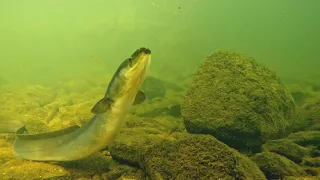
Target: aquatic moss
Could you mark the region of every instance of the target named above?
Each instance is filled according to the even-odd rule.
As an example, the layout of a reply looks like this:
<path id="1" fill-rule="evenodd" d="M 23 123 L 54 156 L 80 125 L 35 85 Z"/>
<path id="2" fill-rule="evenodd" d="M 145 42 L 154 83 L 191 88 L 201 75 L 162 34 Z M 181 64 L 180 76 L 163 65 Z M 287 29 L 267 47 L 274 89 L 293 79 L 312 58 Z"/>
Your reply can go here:
<path id="1" fill-rule="evenodd" d="M 256 179 L 254 180 L 265 179 L 263 174 L 255 163 L 254 163 L 248 158 L 209 135 L 182 135 L 180 139 L 174 141 L 164 140 L 159 143 L 155 143 L 152 147 L 141 156 L 141 166 L 145 170 L 147 175 L 152 179 L 179 179 L 183 180 L 188 179 L 213 179 L 211 178 L 220 179 Z"/>
<path id="2" fill-rule="evenodd" d="M 167 98 L 156 98 L 152 100 L 148 100 L 145 102 L 139 105 L 135 106 L 133 106 L 132 110 L 132 114 L 142 117 L 147 117 L 151 118 L 159 116 L 169 116 L 180 117 L 180 108 L 179 106 L 183 100 L 184 96 L 184 92 L 176 92 L 172 90 L 167 90 L 166 97 Z"/>
<path id="3" fill-rule="evenodd" d="M 0 148 L 5 147 L 9 147 L 12 145 L 10 143 L 5 140 L 0 138 Z"/>
<path id="4" fill-rule="evenodd" d="M 259 166 L 259 167 L 264 173 L 268 180 L 269 179 L 280 179 L 284 177 L 285 176 L 304 176 L 308 175 L 306 173 L 301 167 L 285 157 L 282 156 L 275 153 L 269 152 L 262 152 L 264 153 L 259 153 L 250 158 Z"/>
<path id="5" fill-rule="evenodd" d="M 89 157 L 73 161 L 61 162 L 54 163 L 56 164 L 63 167 L 71 172 L 72 174 L 81 173 L 82 175 L 87 174 L 92 175 L 96 173 L 101 173 L 109 170 L 110 163 L 111 165 L 112 163 L 112 159 L 105 156 L 101 153 L 97 153 Z"/>
<path id="6" fill-rule="evenodd" d="M 184 131 L 185 129 L 183 124 L 183 120 L 181 118 L 177 118 L 170 116 L 160 116 L 152 118 L 148 117 L 142 117 L 130 115 L 128 115 L 126 119 L 126 127 L 131 128 L 135 128 L 139 127 L 140 129 L 143 128 L 151 133 L 148 134 L 154 134 L 172 131 Z"/>
<path id="7" fill-rule="evenodd" d="M 30 119 L 30 116 L 26 121 L 25 125 L 27 130 L 28 130 L 28 133 L 33 134 L 42 133 L 52 131 L 52 130 L 45 121 L 44 119 Z M 33 115 L 32 117 L 34 117 Z"/>
<path id="8" fill-rule="evenodd" d="M 186 94 L 185 99 L 181 106 L 182 115 L 184 119 L 184 123 L 188 132 L 200 134 L 210 134 L 232 147 L 242 150 L 249 148 L 254 151 L 259 151 L 259 147 L 267 140 L 281 137 L 287 134 L 288 129 L 292 126 L 292 118 L 295 113 L 295 105 L 292 96 L 276 75 L 264 66 L 258 63 L 252 58 L 236 52 L 228 51 L 218 51 L 204 60 L 199 67 L 191 84 Z"/>
<path id="9" fill-rule="evenodd" d="M 320 156 L 318 157 L 311 158 L 313 157 L 305 158 L 303 160 L 302 165 L 306 166 L 315 167 L 320 167 Z"/>
<path id="10" fill-rule="evenodd" d="M 14 159 L 14 156 L 13 151 L 11 147 L 0 147 L 0 165 L 5 163 L 12 159 Z"/>
<path id="11" fill-rule="evenodd" d="M 303 158 L 309 156 L 311 152 L 311 150 L 307 148 L 300 146 L 292 141 L 287 139 L 280 139 L 278 140 L 271 140 L 266 142 L 262 147 L 263 151 L 266 152 L 273 152 L 286 157 L 291 160 L 298 163 L 302 162 Z"/>
<path id="12" fill-rule="evenodd" d="M 122 129 L 120 133 L 110 147 L 110 152 L 112 157 L 117 160 L 121 162 L 124 162 L 135 166 L 139 166 L 139 160 L 142 153 L 148 149 L 152 144 L 157 142 L 161 140 L 160 138 L 153 134 L 148 134 L 144 131 L 140 129 L 132 129 L 124 128 L 126 129 Z"/>
<path id="13" fill-rule="evenodd" d="M 320 98 L 316 98 L 312 99 L 309 99 L 301 108 L 298 112 L 298 114 L 295 119 L 294 130 L 294 131 L 317 130 L 319 131 L 320 129 Z"/>
<path id="14" fill-rule="evenodd" d="M 296 143 L 302 146 L 306 146 L 311 145 L 317 146 L 320 145 L 320 131 L 301 131 L 299 132 L 293 133 L 288 136 L 287 139 L 291 140 Z"/>
<path id="15" fill-rule="evenodd" d="M 319 177 L 320 175 L 320 168 L 318 167 L 305 167 L 304 169 L 306 173 L 312 176 L 314 176 Z"/>
<path id="16" fill-rule="evenodd" d="M 51 178 L 58 177 L 68 176 L 68 172 L 63 168 L 59 166 L 46 163 L 42 162 L 35 162 L 27 161 L 20 159 L 14 159 L 10 161 L 9 161 L 4 164 L 0 165 L 1 179 L 32 179 L 47 179 Z"/>
<path id="17" fill-rule="evenodd" d="M 106 180 L 112 180 L 116 179 L 119 180 L 124 179 L 122 180 L 129 179 L 142 179 L 143 175 L 143 174 L 142 170 L 127 165 L 119 164 L 120 165 L 113 166 L 111 170 L 107 172 L 102 174 L 102 178 Z"/>

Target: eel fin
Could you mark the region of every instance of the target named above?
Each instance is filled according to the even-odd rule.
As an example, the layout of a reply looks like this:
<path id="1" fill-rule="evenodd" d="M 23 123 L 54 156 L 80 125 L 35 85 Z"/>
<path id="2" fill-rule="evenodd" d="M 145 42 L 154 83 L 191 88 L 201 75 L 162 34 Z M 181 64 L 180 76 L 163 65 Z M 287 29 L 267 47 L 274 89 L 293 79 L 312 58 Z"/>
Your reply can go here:
<path id="1" fill-rule="evenodd" d="M 104 113 L 108 111 L 109 108 L 110 110 L 111 104 L 114 102 L 110 99 L 108 98 L 104 98 L 100 100 L 99 100 L 91 110 L 92 113 L 96 114 L 100 114 Z"/>
<path id="2" fill-rule="evenodd" d="M 32 140 L 47 139 L 56 137 L 65 135 L 70 133 L 80 128 L 78 125 L 73 125 L 75 126 L 72 126 L 65 128 L 54 131 L 42 133 L 36 134 L 28 134 L 28 132 L 25 126 L 22 127 L 17 130 L 16 133 L 17 138 L 21 139 L 22 140 Z"/>

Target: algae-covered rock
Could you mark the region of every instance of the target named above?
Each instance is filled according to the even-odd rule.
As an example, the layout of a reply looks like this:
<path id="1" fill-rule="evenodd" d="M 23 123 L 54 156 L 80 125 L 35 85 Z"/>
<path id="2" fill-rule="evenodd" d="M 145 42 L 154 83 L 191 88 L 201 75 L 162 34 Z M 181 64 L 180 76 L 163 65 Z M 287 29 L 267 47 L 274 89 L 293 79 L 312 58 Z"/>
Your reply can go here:
<path id="1" fill-rule="evenodd" d="M 152 100 L 149 100 L 137 106 L 133 106 L 132 110 L 132 114 L 142 117 L 151 117 L 149 118 L 160 116 L 167 116 L 180 117 L 180 105 L 184 98 L 184 93 L 178 92 L 176 92 L 172 90 L 168 90 L 166 94 L 166 98 L 159 98 L 161 99 L 156 98 Z"/>
<path id="2" fill-rule="evenodd" d="M 194 79 L 186 93 L 185 99 L 181 106 L 182 114 L 186 128 L 191 133 L 206 134 L 210 134 L 232 147 L 242 150 L 248 147 L 258 151 L 259 146 L 267 140 L 280 137 L 287 133 L 288 128 L 292 126 L 292 118 L 295 112 L 295 105 L 292 97 L 290 93 L 284 86 L 276 75 L 264 66 L 257 63 L 254 59 L 238 53 L 229 51 L 218 51 L 202 62 L 195 75 Z"/>
<path id="3" fill-rule="evenodd" d="M 59 166 L 42 162 L 36 162 L 26 161 L 19 159 L 14 159 L 5 163 L 0 166 L 1 179 L 5 180 L 18 179 L 47 179 L 51 178 L 58 177 L 68 176 L 68 171 L 67 171 L 63 168 Z"/>
<path id="4" fill-rule="evenodd" d="M 170 116 L 162 116 L 151 118 L 146 118 L 137 116 L 129 115 L 126 118 L 125 126 L 129 128 L 137 128 L 142 129 L 149 134 L 157 134 L 165 132 L 172 132 L 176 131 L 180 132 L 185 130 L 183 123 L 183 121 L 181 118 L 177 118 Z"/>
<path id="5" fill-rule="evenodd" d="M 312 157 L 304 158 L 302 164 L 305 166 L 316 167 L 320 167 L 320 156 L 318 157 Z"/>
<path id="6" fill-rule="evenodd" d="M 262 152 L 264 153 L 259 153 L 250 158 L 259 166 L 259 167 L 264 173 L 268 180 L 269 179 L 280 179 L 284 177 L 285 176 L 304 176 L 308 175 L 306 173 L 301 167 L 285 157 L 282 156 L 275 153 L 269 152 Z"/>
<path id="7" fill-rule="evenodd" d="M 304 169 L 306 173 L 312 176 L 319 177 L 320 177 L 320 167 L 305 167 Z M 319 180 L 319 178 L 315 178 L 318 180 Z"/>
<path id="8" fill-rule="evenodd" d="M 139 165 L 139 161 L 141 154 L 145 151 L 153 144 L 161 140 L 159 137 L 153 134 L 148 134 L 144 131 L 140 129 L 130 129 L 126 128 L 126 129 L 121 130 L 120 134 L 117 137 L 114 142 L 110 147 L 110 152 L 112 157 L 117 160 L 121 162 L 124 162 L 133 165 L 137 166 Z"/>
<path id="9" fill-rule="evenodd" d="M 291 140 L 298 144 L 302 146 L 307 146 L 312 145 L 316 146 L 320 145 L 320 131 L 301 131 L 299 132 L 293 133 L 288 136 L 287 139 Z"/>
<path id="10" fill-rule="evenodd" d="M 266 142 L 262 147 L 263 151 L 268 152 L 273 152 L 281 155 L 286 157 L 291 160 L 298 163 L 302 162 L 303 158 L 308 156 L 311 154 L 311 150 L 307 148 L 301 146 L 287 139 L 279 139 L 277 140 L 271 140 Z"/>
<path id="11" fill-rule="evenodd" d="M 156 143 L 145 152 L 141 159 L 141 165 L 151 179 L 203 179 L 253 179 L 257 180 L 266 178 L 254 162 L 253 162 L 248 158 L 209 135 L 188 135 L 186 136 L 181 136 L 182 138 L 174 141 L 164 140 L 159 143 Z"/>
<path id="12" fill-rule="evenodd" d="M 311 86 L 306 82 L 306 79 L 291 79 L 289 80 L 285 77 L 282 78 L 284 82 L 289 89 L 294 99 L 297 106 L 300 107 L 305 103 L 308 99 L 316 97 L 318 93 L 313 90 L 312 86 Z"/>
<path id="13" fill-rule="evenodd" d="M 141 87 L 142 91 L 144 92 L 149 100 L 151 100 L 155 98 L 162 98 L 166 96 L 166 84 L 161 80 L 155 77 L 151 76 L 147 76 L 144 81 Z"/>
<path id="14" fill-rule="evenodd" d="M 69 177 L 72 177 L 73 179 L 84 178 L 88 178 L 93 176 L 97 174 L 101 174 L 110 170 L 110 166 L 114 163 L 110 156 L 108 157 L 101 153 L 97 153 L 89 157 L 73 161 L 65 162 L 60 162 L 54 163 L 54 164 L 64 168 L 69 173 Z"/>
<path id="15" fill-rule="evenodd" d="M 303 105 L 299 111 L 297 116 L 295 119 L 294 131 L 316 130 L 320 131 L 320 98 L 313 98 L 315 99 L 310 99 Z"/>
<path id="16" fill-rule="evenodd" d="M 143 179 L 143 174 L 142 170 L 138 169 L 137 168 L 126 165 L 119 165 L 112 167 L 112 169 L 111 170 L 107 172 L 102 174 L 102 179 L 107 180 L 138 180 Z"/>

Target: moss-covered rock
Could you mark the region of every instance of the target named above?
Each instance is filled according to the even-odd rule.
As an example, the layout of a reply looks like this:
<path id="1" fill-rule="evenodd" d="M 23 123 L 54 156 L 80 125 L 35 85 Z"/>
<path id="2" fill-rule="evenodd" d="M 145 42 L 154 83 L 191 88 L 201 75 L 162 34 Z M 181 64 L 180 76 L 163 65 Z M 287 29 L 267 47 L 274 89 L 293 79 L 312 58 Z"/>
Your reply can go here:
<path id="1" fill-rule="evenodd" d="M 316 146 L 320 145 L 320 131 L 301 131 L 299 132 L 293 133 L 288 136 L 287 139 L 292 141 L 302 146 L 309 146 L 311 145 Z"/>
<path id="2" fill-rule="evenodd" d="M 110 147 L 110 152 L 112 157 L 117 160 L 121 162 L 124 162 L 133 165 L 138 166 L 141 154 L 149 148 L 152 144 L 157 142 L 161 140 L 159 137 L 153 134 L 148 134 L 144 131 L 140 129 L 129 129 L 127 128 L 122 130 L 113 143 Z"/>
<path id="3" fill-rule="evenodd" d="M 107 172 L 102 174 L 102 179 L 105 180 L 130 180 L 138 180 L 143 178 L 143 171 L 140 169 L 126 165 L 115 165 L 117 166 L 113 166 L 111 170 Z"/>
<path id="4" fill-rule="evenodd" d="M 184 98 L 184 93 L 180 92 L 176 92 L 172 90 L 167 90 L 166 97 L 167 98 L 155 98 L 152 100 L 148 100 L 145 102 L 137 106 L 133 106 L 132 110 L 132 114 L 142 117 L 147 117 L 151 118 L 159 116 L 167 116 L 180 117 L 181 113 L 180 112 L 180 105 Z"/>
<path id="5" fill-rule="evenodd" d="M 273 152 L 281 155 L 286 157 L 291 160 L 298 163 L 302 162 L 303 158 L 308 156 L 311 154 L 311 150 L 307 148 L 301 146 L 287 139 L 280 139 L 278 140 L 272 140 L 268 141 L 262 146 L 262 150 L 266 152 Z"/>
<path id="6" fill-rule="evenodd" d="M 166 89 L 167 91 L 166 85 L 163 81 L 158 78 L 151 76 L 147 76 L 144 81 L 141 87 L 142 91 L 146 94 L 146 97 L 150 100 L 151 100 L 155 98 L 162 98 L 166 96 Z"/>
<path id="7" fill-rule="evenodd" d="M 206 134 L 210 134 L 232 147 L 242 150 L 248 147 L 258 151 L 260 145 L 267 140 L 281 137 L 287 133 L 288 128 L 292 126 L 292 118 L 295 113 L 295 105 L 292 97 L 290 93 L 284 86 L 276 75 L 264 66 L 257 63 L 254 59 L 238 53 L 229 51 L 218 51 L 201 63 L 192 83 L 187 91 L 185 99 L 181 106 L 182 114 L 186 128 L 191 133 Z"/>
<path id="8" fill-rule="evenodd" d="M 111 157 L 109 156 L 105 156 L 105 155 L 101 153 L 97 153 L 89 157 L 73 161 L 61 162 L 53 162 L 52 164 L 58 165 L 68 171 L 71 177 L 75 178 L 86 177 L 90 177 L 98 173 L 101 173 L 106 172 L 110 170 L 110 166 L 114 163 Z"/>
<path id="9" fill-rule="evenodd" d="M 315 167 L 320 167 L 320 156 L 318 157 L 316 157 L 312 158 L 314 157 L 304 158 L 303 160 L 302 165 L 306 166 Z"/>
<path id="10" fill-rule="evenodd" d="M 63 168 L 59 166 L 42 162 L 36 162 L 26 161 L 19 159 L 14 159 L 5 163 L 0 166 L 1 179 L 5 180 L 16 179 L 47 179 L 51 178 L 58 177 L 68 176 L 68 171 L 67 171 Z"/>
<path id="11" fill-rule="evenodd" d="M 300 107 L 304 104 L 306 100 L 316 97 L 318 93 L 313 90 L 312 86 L 309 85 L 306 81 L 306 79 L 294 79 L 290 78 L 288 81 L 288 78 L 284 77 L 282 79 L 283 81 L 289 89 L 294 99 L 297 106 Z"/>
<path id="12" fill-rule="evenodd" d="M 259 153 L 250 158 L 259 166 L 259 167 L 264 173 L 267 178 L 270 179 L 280 179 L 284 177 L 285 176 L 304 176 L 308 175 L 306 173 L 301 167 L 285 157 L 282 156 L 275 153 L 269 152 L 262 152 L 264 153 Z"/>
<path id="13" fill-rule="evenodd" d="M 143 129 L 146 133 L 151 134 L 160 134 L 166 132 L 177 132 L 185 131 L 184 124 L 183 126 L 183 121 L 181 118 L 177 118 L 170 116 L 160 116 L 152 118 L 147 118 L 139 117 L 131 115 L 128 115 L 125 123 L 126 127 L 131 128 L 136 128 Z"/>
<path id="14" fill-rule="evenodd" d="M 320 167 L 304 167 L 305 172 L 310 175 L 312 176 L 319 177 L 320 177 Z M 319 180 L 319 178 L 315 178 L 318 180 Z"/>
<path id="15" fill-rule="evenodd" d="M 298 114 L 295 119 L 294 130 L 295 131 L 317 130 L 320 131 L 320 99 L 319 97 L 317 98 L 309 99 L 300 109 L 298 112 Z"/>
<path id="16" fill-rule="evenodd" d="M 229 147 L 212 136 L 208 135 L 181 135 L 180 139 L 172 141 L 168 140 L 161 141 L 160 143 L 156 143 L 145 152 L 141 159 L 141 165 L 145 170 L 148 176 L 152 179 L 220 179 L 256 179 L 254 180 L 262 179 L 266 179 L 265 177 L 255 163 L 248 158 Z"/>

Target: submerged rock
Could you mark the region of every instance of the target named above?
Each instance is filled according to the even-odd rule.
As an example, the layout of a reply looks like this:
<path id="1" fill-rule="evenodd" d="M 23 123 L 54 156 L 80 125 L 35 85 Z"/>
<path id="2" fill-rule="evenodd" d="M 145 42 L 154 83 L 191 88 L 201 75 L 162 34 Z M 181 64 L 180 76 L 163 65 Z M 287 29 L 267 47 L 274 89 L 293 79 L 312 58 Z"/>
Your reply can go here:
<path id="1" fill-rule="evenodd" d="M 304 169 L 306 173 L 312 176 L 319 177 L 320 177 L 320 168 L 318 167 L 305 167 Z M 319 179 L 318 177 L 317 180 Z"/>
<path id="2" fill-rule="evenodd" d="M 313 157 L 304 158 L 302 164 L 305 166 L 316 167 L 320 167 L 320 156 L 318 157 L 311 158 Z"/>
<path id="3" fill-rule="evenodd" d="M 266 152 L 273 152 L 281 155 L 286 157 L 291 160 L 298 163 L 302 162 L 303 158 L 308 156 L 311 154 L 311 150 L 307 148 L 301 146 L 287 139 L 281 139 L 277 140 L 271 140 L 262 146 L 263 151 Z"/>
<path id="4" fill-rule="evenodd" d="M 320 131 L 301 131 L 300 132 L 292 133 L 286 138 L 302 146 L 316 146 L 320 145 Z"/>
<path id="5" fill-rule="evenodd" d="M 294 131 L 316 130 L 320 131 L 320 98 L 316 98 L 314 99 L 309 99 L 300 109 L 296 118 L 295 119 Z"/>
<path id="6" fill-rule="evenodd" d="M 184 98 L 184 93 L 172 91 L 173 90 L 168 90 L 166 94 L 166 98 L 157 99 L 157 98 L 147 101 L 146 102 L 133 107 L 132 110 L 132 114 L 142 117 L 150 117 L 148 118 L 167 116 L 180 117 L 181 115 L 180 109 L 181 111 L 180 105 Z"/>
<path id="7" fill-rule="evenodd" d="M 153 134 L 148 134 L 142 130 L 140 129 L 131 129 L 125 128 L 127 129 L 123 129 L 112 145 L 110 147 L 110 152 L 112 157 L 117 160 L 121 162 L 124 162 L 135 166 L 139 166 L 140 158 L 141 154 L 142 154 L 153 144 L 161 140 L 160 138 Z"/>
<path id="8" fill-rule="evenodd" d="M 257 63 L 254 59 L 241 54 L 229 51 L 218 51 L 202 62 L 188 90 L 184 101 L 181 106 L 182 115 L 184 119 L 184 123 L 188 132 L 200 134 L 210 134 L 232 147 L 242 150 L 249 148 L 254 151 L 259 151 L 259 147 L 267 140 L 281 137 L 287 134 L 288 128 L 292 126 L 292 118 L 295 112 L 295 105 L 292 97 L 290 93 L 284 86 L 276 75 L 264 66 Z"/>
<path id="9" fill-rule="evenodd" d="M 171 141 L 169 140 L 164 140 L 158 143 L 156 143 L 145 152 L 141 158 L 141 165 L 151 179 L 220 179 L 253 179 L 257 180 L 266 178 L 254 162 L 253 162 L 248 158 L 209 135 L 183 135 L 180 139 Z"/>
<path id="10" fill-rule="evenodd" d="M 319 159 L 320 155 L 320 131 L 300 131 L 302 132 L 291 133 L 288 137 L 281 139 L 275 140 L 271 140 L 266 143 L 261 147 L 264 152 L 273 152 L 283 156 L 295 162 L 295 163 L 299 163 L 306 173 L 316 177 L 320 176 L 320 169 L 319 165 L 320 163 Z M 282 179 L 294 179 L 293 176 L 289 176 Z M 303 179 L 303 177 L 296 177 L 296 179 Z M 310 179 L 307 176 L 306 179 Z"/>
<path id="11" fill-rule="evenodd" d="M 301 167 L 285 157 L 282 156 L 275 153 L 269 152 L 262 152 L 264 153 L 259 153 L 250 158 L 259 166 L 259 167 L 264 173 L 268 180 L 269 179 L 281 179 L 286 176 L 304 176 L 308 175 L 306 173 Z"/>
<path id="12" fill-rule="evenodd" d="M 151 76 L 147 76 L 144 81 L 141 87 L 142 91 L 146 94 L 147 98 L 147 99 L 151 100 L 155 98 L 162 98 L 166 96 L 166 84 L 161 80 L 155 77 Z"/>
<path id="13" fill-rule="evenodd" d="M 44 179 L 55 178 L 59 177 L 68 176 L 68 171 L 67 171 L 63 168 L 59 166 L 42 162 L 37 162 L 25 161 L 21 159 L 14 159 L 5 163 L 0 166 L 1 179 L 32 179 Z"/>
<path id="14" fill-rule="evenodd" d="M 138 180 L 143 179 L 143 171 L 140 169 L 126 165 L 116 165 L 118 166 L 113 166 L 111 170 L 107 172 L 102 174 L 102 179 L 105 180 Z"/>

